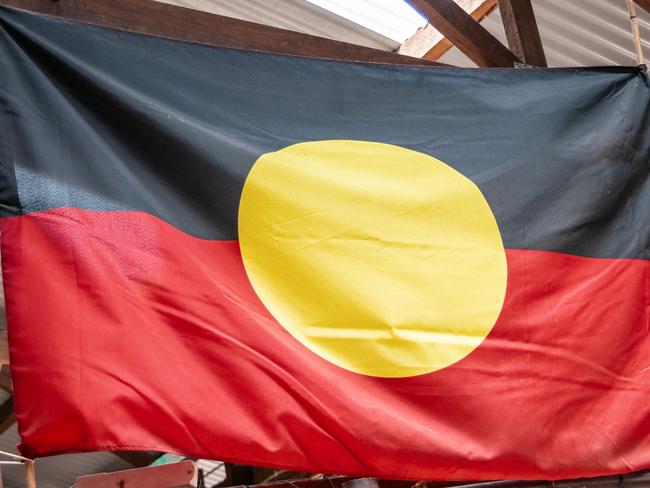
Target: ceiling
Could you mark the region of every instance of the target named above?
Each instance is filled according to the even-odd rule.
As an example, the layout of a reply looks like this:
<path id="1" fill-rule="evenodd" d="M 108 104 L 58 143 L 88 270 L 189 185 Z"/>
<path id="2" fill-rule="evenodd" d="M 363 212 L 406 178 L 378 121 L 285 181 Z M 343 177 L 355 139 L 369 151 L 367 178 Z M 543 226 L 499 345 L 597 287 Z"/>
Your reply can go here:
<path id="1" fill-rule="evenodd" d="M 625 0 L 532 0 L 533 6 L 548 64 L 553 67 L 574 66 L 636 65 L 632 33 Z M 499 13 L 497 9 L 482 21 L 482 25 L 503 43 L 507 45 L 505 34 Z M 650 14 L 642 9 L 637 8 L 644 53 L 646 57 L 650 57 Z M 439 60 L 444 63 L 470 67 L 475 65 L 456 48 L 453 48 Z"/>
<path id="2" fill-rule="evenodd" d="M 533 6 L 549 66 L 558 67 L 569 66 L 636 65 L 626 0 L 532 0 Z M 397 49 L 399 42 L 305 0 L 158 0 L 164 2 L 283 28 L 390 51 Z M 390 15 L 395 15 L 394 8 L 389 8 L 392 2 L 404 3 L 402 0 L 353 0 L 347 5 L 362 5 L 381 23 L 389 23 Z M 645 54 L 650 58 L 650 14 L 638 7 L 638 16 Z M 481 24 L 505 44 L 505 36 L 499 13 L 496 9 Z M 471 67 L 476 66 L 454 47 L 441 58 L 441 62 L 458 66 Z M 341 4 L 341 0 L 318 1 L 334 9 Z M 413 34 L 418 29 L 414 24 Z"/>

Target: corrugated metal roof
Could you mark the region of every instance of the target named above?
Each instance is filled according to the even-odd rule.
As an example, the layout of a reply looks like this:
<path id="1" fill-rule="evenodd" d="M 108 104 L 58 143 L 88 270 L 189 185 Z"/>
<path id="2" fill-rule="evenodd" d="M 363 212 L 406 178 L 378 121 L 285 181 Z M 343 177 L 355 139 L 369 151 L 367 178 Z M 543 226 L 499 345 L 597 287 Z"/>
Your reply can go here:
<path id="1" fill-rule="evenodd" d="M 568 66 L 635 65 L 636 61 L 630 23 L 625 0 L 533 0 L 532 2 L 548 64 L 555 67 Z M 500 13 L 496 10 L 482 21 L 482 25 L 503 43 L 507 45 Z M 646 57 L 650 56 L 650 14 L 642 9 L 637 8 L 644 53 Z M 452 48 L 439 61 L 457 66 L 476 66 L 456 48 Z"/>
<path id="2" fill-rule="evenodd" d="M 295 31 L 343 41 L 389 51 L 396 49 L 399 43 L 309 2 L 305 0 L 156 0 L 162 2 L 268 25 Z"/>
<path id="3" fill-rule="evenodd" d="M 77 476 L 89 474 L 115 471 L 134 467 L 111 453 L 89 453 L 87 454 L 74 454 L 54 456 L 37 460 L 35 466 L 39 488 L 69 488 L 75 483 Z M 2 477 L 5 488 L 24 488 L 25 484 L 25 471 L 22 465 L 2 466 Z M 17 453 L 16 446 L 19 441 L 16 424 L 0 436 L 0 450 Z"/>
<path id="4" fill-rule="evenodd" d="M 575 66 L 636 65 L 628 14 L 625 0 L 532 0 L 549 66 Z M 343 18 L 334 13 L 318 7 L 305 0 L 159 0 L 164 2 L 321 36 L 391 51 L 396 49 L 399 43 L 374 32 L 367 27 Z M 321 0 L 320 3 L 340 12 L 347 10 L 358 16 L 362 6 L 380 17 L 375 21 L 386 24 L 393 9 L 389 9 L 385 0 Z M 506 45 L 506 40 L 499 12 L 496 10 L 481 22 L 483 26 Z M 645 54 L 650 58 L 650 14 L 638 7 L 639 21 Z M 471 67 L 476 66 L 456 48 L 452 48 L 440 61 L 457 66 Z M 399 22 L 415 22 L 410 17 Z M 414 24 L 413 33 L 419 27 Z M 398 2 L 402 0 L 388 0 Z"/>
<path id="5" fill-rule="evenodd" d="M 129 469 L 133 468 L 134 466 L 110 452 L 96 452 L 98 453 L 67 454 L 38 459 L 35 464 L 38 486 L 40 488 L 69 488 L 74 484 L 78 476 Z M 224 464 L 218 461 L 198 460 L 197 464 L 198 468 L 203 470 L 205 486 L 211 488 L 223 481 L 226 477 Z M 2 469 L 2 477 L 5 488 L 23 488 L 25 484 L 25 471 L 23 465 L 4 465 Z M 15 424 L 0 436 L 0 450 L 18 454 L 16 447 L 19 441 L 19 436 Z"/>
<path id="6" fill-rule="evenodd" d="M 346 18 L 366 28 L 377 32 L 401 44 L 415 32 L 418 28 L 426 24 L 426 19 L 405 1 L 397 0 L 306 0 L 312 3 L 318 5 L 336 14 Z"/>
<path id="7" fill-rule="evenodd" d="M 225 466 L 223 462 L 203 460 L 198 460 L 197 463 L 198 468 L 203 471 L 204 483 L 207 488 L 212 488 L 216 486 L 220 483 L 225 480 L 226 476 Z"/>

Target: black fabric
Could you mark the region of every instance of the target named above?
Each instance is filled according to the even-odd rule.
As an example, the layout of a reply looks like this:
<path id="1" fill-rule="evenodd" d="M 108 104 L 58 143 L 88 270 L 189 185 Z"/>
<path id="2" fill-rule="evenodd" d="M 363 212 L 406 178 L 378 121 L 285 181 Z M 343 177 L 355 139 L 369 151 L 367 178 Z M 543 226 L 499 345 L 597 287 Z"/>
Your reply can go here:
<path id="1" fill-rule="evenodd" d="M 302 141 L 334 139 L 377 141 L 403 146 L 435 156 L 471 178 L 480 187 L 497 218 L 506 247 L 557 251 L 593 257 L 650 258 L 649 85 L 647 75 L 638 68 L 542 69 L 517 70 L 410 67 L 316 60 L 196 45 L 69 22 L 0 7 L 0 37 L 1 169 L 0 208 L 5 216 L 63 206 L 102 210 L 137 210 L 151 213 L 195 236 L 212 239 L 236 239 L 239 196 L 248 171 L 260 155 Z"/>

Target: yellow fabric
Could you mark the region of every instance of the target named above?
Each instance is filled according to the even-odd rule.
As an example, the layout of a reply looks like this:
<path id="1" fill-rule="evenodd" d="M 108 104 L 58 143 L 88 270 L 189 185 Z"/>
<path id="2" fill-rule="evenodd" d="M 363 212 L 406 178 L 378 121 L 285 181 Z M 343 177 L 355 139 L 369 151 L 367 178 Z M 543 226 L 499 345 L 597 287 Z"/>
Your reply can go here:
<path id="1" fill-rule="evenodd" d="M 245 269 L 257 294 L 278 322 L 311 351 L 339 366 L 358 373 L 384 377 L 404 377 L 431 372 L 451 365 L 474 350 L 491 330 L 503 306 L 507 277 L 505 252 L 495 218 L 477 185 L 448 165 L 428 155 L 392 145 L 358 141 L 334 140 L 296 144 L 258 158 L 245 183 L 239 210 L 239 238 Z"/>

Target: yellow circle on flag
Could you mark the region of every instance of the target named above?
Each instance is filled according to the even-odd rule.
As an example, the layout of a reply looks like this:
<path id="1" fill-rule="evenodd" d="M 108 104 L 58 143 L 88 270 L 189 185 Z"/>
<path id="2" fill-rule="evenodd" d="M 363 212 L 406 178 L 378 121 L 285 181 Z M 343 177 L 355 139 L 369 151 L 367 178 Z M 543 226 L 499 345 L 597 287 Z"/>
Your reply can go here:
<path id="1" fill-rule="evenodd" d="M 239 210 L 239 238 L 244 267 L 255 291 L 275 319 L 306 347 L 336 365 L 361 374 L 383 377 L 406 377 L 432 372 L 453 364 L 473 351 L 491 330 L 503 306 L 507 277 L 506 257 L 496 220 L 479 188 L 465 176 L 432 156 L 393 145 L 364 141 L 330 140 L 301 143 L 261 156 L 254 165 L 244 185 Z"/>

